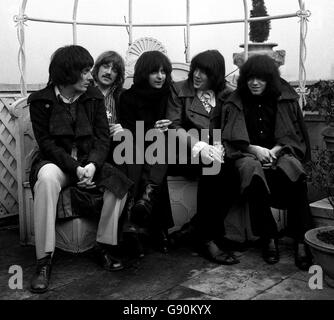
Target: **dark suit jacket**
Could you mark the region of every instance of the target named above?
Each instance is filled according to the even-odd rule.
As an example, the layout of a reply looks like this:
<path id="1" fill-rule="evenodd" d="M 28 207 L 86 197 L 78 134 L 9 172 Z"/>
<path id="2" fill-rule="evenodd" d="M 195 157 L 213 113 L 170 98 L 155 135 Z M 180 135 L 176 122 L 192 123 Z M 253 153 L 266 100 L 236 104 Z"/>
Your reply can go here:
<path id="1" fill-rule="evenodd" d="M 168 102 L 167 107 L 166 117 L 172 121 L 172 123 L 169 128 L 172 129 L 176 129 L 181 143 L 186 143 L 190 149 L 195 143 L 201 140 L 212 143 L 212 137 L 213 129 L 221 129 L 221 116 L 222 106 L 227 97 L 233 91 L 229 88 L 226 88 L 216 96 L 216 106 L 211 111 L 209 115 L 196 95 L 195 90 L 188 80 L 184 80 L 173 84 L 172 93 Z M 207 137 L 208 133 L 210 137 L 209 141 L 208 141 Z M 209 131 L 201 131 L 201 129 L 206 129 Z"/>
<path id="2" fill-rule="evenodd" d="M 79 166 L 83 166 L 90 162 L 95 163 L 97 171 L 94 178 L 98 186 L 103 186 L 112 191 L 119 197 L 123 197 L 127 191 L 131 183 L 124 175 L 110 165 L 105 165 L 105 160 L 109 151 L 109 131 L 103 97 L 99 90 L 93 87 L 89 87 L 86 92 L 79 97 L 77 109 L 76 124 L 74 129 L 72 128 L 70 115 L 59 102 L 55 94 L 53 86 L 49 86 L 41 90 L 31 94 L 28 99 L 30 115 L 35 138 L 39 147 L 39 151 L 32 164 L 30 176 L 30 182 L 32 190 L 37 179 L 37 175 L 40 168 L 47 163 L 54 163 L 75 181 L 77 180 L 76 169 Z M 77 160 L 71 157 L 71 153 L 73 144 L 77 146 Z"/>

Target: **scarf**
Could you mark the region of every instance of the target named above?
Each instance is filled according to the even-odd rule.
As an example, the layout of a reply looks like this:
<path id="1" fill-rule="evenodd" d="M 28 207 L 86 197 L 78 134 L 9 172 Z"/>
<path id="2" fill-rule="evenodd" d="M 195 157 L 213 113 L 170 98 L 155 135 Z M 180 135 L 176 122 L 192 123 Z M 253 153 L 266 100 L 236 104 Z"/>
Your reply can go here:
<path id="1" fill-rule="evenodd" d="M 141 102 L 140 107 L 144 109 L 149 113 L 154 114 L 154 118 L 157 120 L 164 118 L 166 109 L 167 101 L 170 91 L 170 87 L 165 83 L 161 89 L 157 89 L 152 87 L 147 83 L 143 84 L 133 84 L 130 90 L 133 92 L 134 96 L 138 96 Z"/>

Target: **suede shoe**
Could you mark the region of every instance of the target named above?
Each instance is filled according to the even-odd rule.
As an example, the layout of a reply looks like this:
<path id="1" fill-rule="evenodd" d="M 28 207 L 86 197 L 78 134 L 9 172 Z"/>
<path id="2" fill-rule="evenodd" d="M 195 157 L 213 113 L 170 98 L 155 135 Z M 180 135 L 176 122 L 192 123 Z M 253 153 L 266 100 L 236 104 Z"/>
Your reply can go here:
<path id="1" fill-rule="evenodd" d="M 50 279 L 52 266 L 51 260 L 51 256 L 47 256 L 47 257 L 37 260 L 37 262 L 36 271 L 31 280 L 31 282 L 30 291 L 34 293 L 43 293 L 47 291 L 49 286 Z"/>

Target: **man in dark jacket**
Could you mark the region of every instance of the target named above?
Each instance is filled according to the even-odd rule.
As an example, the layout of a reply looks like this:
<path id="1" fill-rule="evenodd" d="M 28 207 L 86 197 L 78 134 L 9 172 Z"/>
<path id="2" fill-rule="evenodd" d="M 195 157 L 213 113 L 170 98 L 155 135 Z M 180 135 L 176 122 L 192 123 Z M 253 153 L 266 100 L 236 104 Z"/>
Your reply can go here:
<path id="1" fill-rule="evenodd" d="M 308 270 L 310 259 L 307 248 L 304 242 L 304 234 L 311 226 L 311 217 L 307 194 L 306 176 L 302 163 L 309 159 L 310 151 L 309 140 L 298 101 L 298 96 L 290 85 L 279 76 L 279 71 L 273 59 L 265 55 L 257 55 L 250 58 L 241 68 L 237 89 L 227 100 L 223 108 L 222 117 L 223 138 L 226 148 L 227 157 L 234 160 L 240 176 L 240 192 L 248 201 L 253 233 L 261 237 L 263 241 L 263 258 L 267 263 L 272 264 L 279 261 L 279 256 L 277 244 L 277 226 L 270 209 L 271 204 L 288 209 L 288 229 L 296 244 L 295 262 L 300 269 Z"/>
<path id="2" fill-rule="evenodd" d="M 39 147 L 39 151 L 32 164 L 30 178 L 31 187 L 34 194 L 34 224 L 37 264 L 37 268 L 31 282 L 31 291 L 39 293 L 45 292 L 48 288 L 51 271 L 51 261 L 55 246 L 55 222 L 57 214 L 57 203 L 60 192 L 66 186 L 73 185 L 84 191 L 98 189 L 103 191 L 103 204 L 97 234 L 98 256 L 103 267 L 109 270 L 118 270 L 122 268 L 121 262 L 112 258 L 108 250 L 108 245 L 113 243 L 114 218 L 119 214 L 119 203 L 122 199 L 124 204 L 127 191 L 131 183 L 123 174 L 105 162 L 109 149 L 109 131 L 103 97 L 99 90 L 90 86 L 92 78 L 90 69 L 93 65 L 93 59 L 87 50 L 80 46 L 72 45 L 59 48 L 53 55 L 49 68 L 49 81 L 46 88 L 32 94 L 28 99 L 30 115 L 35 138 Z"/>
<path id="3" fill-rule="evenodd" d="M 169 128 L 175 130 L 178 137 L 181 149 L 187 151 L 178 153 L 178 163 L 187 163 L 186 167 L 182 169 L 183 173 L 190 168 L 201 169 L 198 186 L 197 199 L 197 211 L 188 228 L 184 227 L 180 233 L 194 233 L 205 257 L 217 263 L 228 265 L 235 264 L 239 262 L 231 252 L 225 251 L 222 245 L 224 233 L 224 221 L 232 202 L 233 186 L 237 179 L 233 179 L 233 167 L 224 161 L 224 151 L 221 142 L 221 112 L 223 103 L 232 90 L 225 85 L 225 64 L 224 57 L 216 50 L 207 50 L 196 55 L 191 62 L 189 75 L 187 80 L 175 83 L 167 106 L 167 118 L 173 121 Z M 195 232 L 190 231 L 195 229 Z"/>

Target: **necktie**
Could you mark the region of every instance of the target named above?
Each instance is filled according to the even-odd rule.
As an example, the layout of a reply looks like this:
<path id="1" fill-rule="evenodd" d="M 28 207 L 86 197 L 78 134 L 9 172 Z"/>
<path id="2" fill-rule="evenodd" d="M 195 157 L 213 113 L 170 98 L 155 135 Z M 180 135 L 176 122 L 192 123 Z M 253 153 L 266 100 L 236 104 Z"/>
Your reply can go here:
<path id="1" fill-rule="evenodd" d="M 210 112 L 212 108 L 212 107 L 209 102 L 210 102 L 211 98 L 211 97 L 210 93 L 206 92 L 203 92 L 203 93 L 200 98 L 200 100 L 202 103 L 205 109 L 209 114 Z"/>

